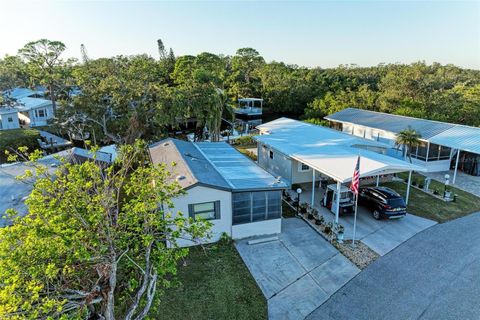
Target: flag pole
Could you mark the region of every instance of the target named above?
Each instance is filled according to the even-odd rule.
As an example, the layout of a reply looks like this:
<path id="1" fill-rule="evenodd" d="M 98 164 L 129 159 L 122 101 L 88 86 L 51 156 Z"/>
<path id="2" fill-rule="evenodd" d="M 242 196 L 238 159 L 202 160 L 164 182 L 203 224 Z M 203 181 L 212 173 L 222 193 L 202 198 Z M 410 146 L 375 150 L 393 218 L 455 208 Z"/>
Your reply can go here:
<path id="1" fill-rule="evenodd" d="M 353 233 L 352 242 L 352 246 L 355 247 L 356 228 L 357 213 L 358 201 L 358 200 L 358 191 L 355 197 L 355 209 L 354 216 Z"/>

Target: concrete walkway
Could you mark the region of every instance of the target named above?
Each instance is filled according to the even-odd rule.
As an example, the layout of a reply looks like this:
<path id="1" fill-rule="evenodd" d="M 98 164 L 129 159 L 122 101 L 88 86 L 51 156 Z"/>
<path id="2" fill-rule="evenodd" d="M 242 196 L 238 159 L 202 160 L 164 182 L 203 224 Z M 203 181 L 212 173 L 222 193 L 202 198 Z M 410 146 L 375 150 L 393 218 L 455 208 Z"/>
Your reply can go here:
<path id="1" fill-rule="evenodd" d="M 329 300 L 311 314 L 307 319 L 327 319 L 331 320 L 354 319 L 447 319 L 480 319 L 480 212 L 447 223 L 436 225 L 418 234 L 388 254 L 373 263 L 332 296 Z"/>
<path id="2" fill-rule="evenodd" d="M 236 242 L 237 249 L 268 301 L 268 309 L 269 319 L 303 319 L 322 304 L 335 292 L 357 274 L 360 270 L 341 254 L 330 244 L 321 237 L 302 220 L 295 218 L 282 220 L 282 232 L 275 241 L 250 245 L 247 239 Z"/>
<path id="3" fill-rule="evenodd" d="M 475 176 L 469 175 L 460 171 L 457 171 L 456 182 L 452 185 L 460 189 L 480 197 L 480 176 Z M 422 173 L 424 175 L 442 183 L 444 183 L 445 174 L 450 174 L 450 181 L 452 181 L 454 173 L 452 169 L 450 171 Z"/>

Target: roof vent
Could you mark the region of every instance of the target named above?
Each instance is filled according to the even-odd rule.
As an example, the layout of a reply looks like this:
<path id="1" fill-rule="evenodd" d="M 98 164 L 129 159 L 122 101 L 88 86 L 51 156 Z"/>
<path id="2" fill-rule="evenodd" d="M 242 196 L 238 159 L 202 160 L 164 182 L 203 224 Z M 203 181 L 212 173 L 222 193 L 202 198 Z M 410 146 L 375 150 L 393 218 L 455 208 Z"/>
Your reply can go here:
<path id="1" fill-rule="evenodd" d="M 169 143 L 167 142 L 162 145 L 164 146 L 169 146 Z"/>
<path id="2" fill-rule="evenodd" d="M 184 175 L 180 175 L 176 177 L 176 180 L 179 181 L 184 180 L 186 177 Z"/>

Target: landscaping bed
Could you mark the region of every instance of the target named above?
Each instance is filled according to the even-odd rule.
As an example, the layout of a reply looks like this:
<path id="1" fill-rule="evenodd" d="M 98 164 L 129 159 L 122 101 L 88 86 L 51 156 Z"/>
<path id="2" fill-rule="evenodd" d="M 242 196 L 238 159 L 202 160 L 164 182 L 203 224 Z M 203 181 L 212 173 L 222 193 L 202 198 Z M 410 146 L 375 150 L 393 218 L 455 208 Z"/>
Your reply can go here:
<path id="1" fill-rule="evenodd" d="M 410 194 L 408 208 L 408 212 L 428 219 L 434 220 L 441 223 L 461 217 L 480 210 L 480 198 L 457 188 L 450 186 L 448 188 L 455 196 L 455 202 L 447 202 L 437 197 L 418 188 L 414 187 L 410 189 Z M 406 195 L 407 184 L 402 181 L 391 181 L 381 185 L 391 188 L 395 190 L 403 196 Z M 444 185 L 438 181 L 432 180 L 430 184 L 430 190 L 436 190 L 440 195 L 444 189 Z M 425 177 L 419 174 L 413 174 L 412 179 L 417 186 L 424 182 Z M 402 178 L 406 177 L 398 175 Z"/>
<path id="2" fill-rule="evenodd" d="M 241 319 L 267 319 L 267 304 L 263 295 L 235 248 L 232 241 L 223 240 L 215 244 L 205 246 L 205 250 L 199 246 L 190 248 L 189 254 L 185 260 L 184 265 L 178 267 L 178 285 L 165 291 L 161 298 L 161 302 L 153 315 L 152 319 Z"/>
<path id="3" fill-rule="evenodd" d="M 347 240 L 342 243 L 335 241 L 332 244 L 346 257 L 360 269 L 364 269 L 371 263 L 375 261 L 380 255 L 371 249 L 366 245 L 360 241 L 355 241 L 355 249 L 352 245 L 352 240 Z"/>

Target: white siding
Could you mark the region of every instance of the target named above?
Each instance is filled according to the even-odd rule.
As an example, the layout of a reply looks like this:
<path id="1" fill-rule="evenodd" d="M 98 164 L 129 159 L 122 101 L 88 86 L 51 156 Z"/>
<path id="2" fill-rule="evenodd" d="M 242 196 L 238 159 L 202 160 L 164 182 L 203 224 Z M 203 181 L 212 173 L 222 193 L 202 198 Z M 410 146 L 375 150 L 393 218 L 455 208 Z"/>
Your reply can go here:
<path id="1" fill-rule="evenodd" d="M 281 231 L 281 219 L 272 219 L 274 220 L 269 220 L 237 225 L 232 226 L 232 238 L 236 239 L 240 239 L 255 236 L 266 235 L 279 234 Z"/>
<path id="2" fill-rule="evenodd" d="M 53 118 L 53 108 L 52 104 L 47 106 L 34 109 L 33 109 L 28 112 L 30 120 L 30 126 L 32 127 L 39 126 L 43 126 L 47 125 L 48 120 Z M 41 110 L 44 112 L 45 116 L 43 117 L 38 116 L 38 112 Z"/>
<path id="3" fill-rule="evenodd" d="M 19 125 L 19 121 L 17 113 L 7 113 L 9 114 L 4 114 L 0 115 L 0 130 L 16 129 L 20 127 Z M 9 121 L 9 119 L 11 120 L 13 121 Z"/>
<path id="4" fill-rule="evenodd" d="M 223 233 L 226 233 L 230 236 L 232 236 L 232 232 L 231 228 L 232 224 L 232 204 L 231 193 L 229 192 L 202 186 L 196 186 L 187 190 L 187 194 L 173 200 L 175 208 L 170 210 L 173 214 L 179 211 L 183 213 L 185 217 L 188 217 L 188 205 L 191 204 L 215 201 L 220 201 L 220 219 L 214 220 L 210 220 L 213 224 L 211 231 L 212 237 L 209 242 L 214 242 L 218 241 Z M 183 246 L 190 246 L 198 244 L 188 240 L 178 239 L 178 245 Z"/>

